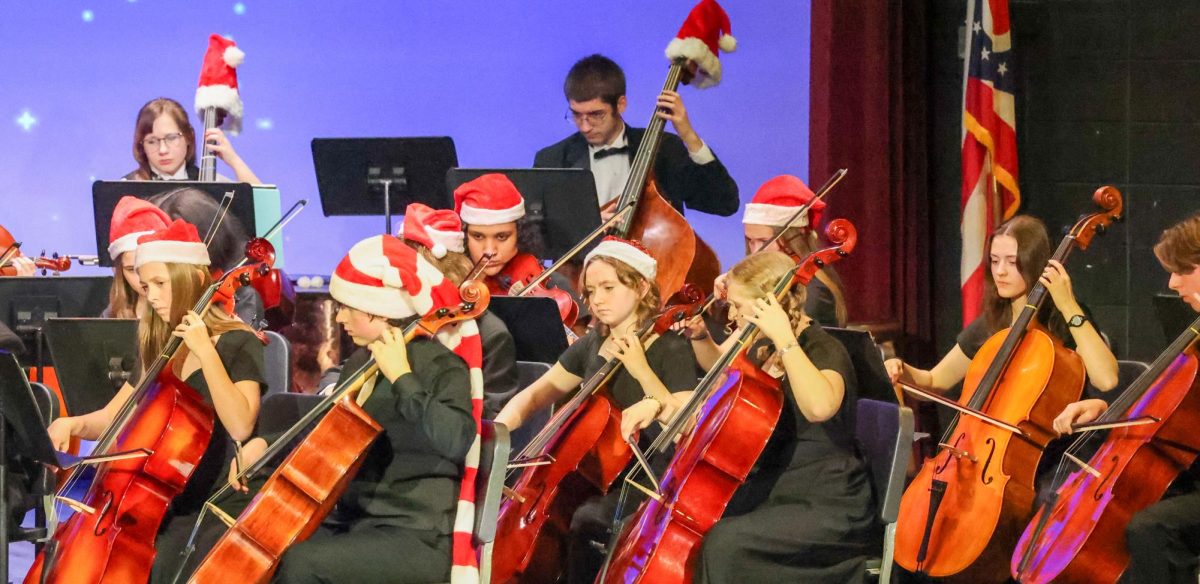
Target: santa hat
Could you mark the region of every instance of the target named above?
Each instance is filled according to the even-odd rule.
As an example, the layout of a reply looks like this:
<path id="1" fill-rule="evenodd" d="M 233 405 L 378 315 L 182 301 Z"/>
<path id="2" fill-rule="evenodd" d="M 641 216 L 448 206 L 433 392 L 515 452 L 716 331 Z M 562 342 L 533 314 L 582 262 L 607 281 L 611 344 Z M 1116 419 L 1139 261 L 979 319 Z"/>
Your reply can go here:
<path id="1" fill-rule="evenodd" d="M 585 265 L 596 257 L 607 257 L 621 261 L 650 281 L 656 278 L 657 262 L 642 245 L 641 243 L 634 240 L 627 240 L 613 236 L 606 236 L 586 257 L 584 263 Z"/>
<path id="2" fill-rule="evenodd" d="M 238 48 L 233 40 L 212 33 L 209 40 L 209 46 L 204 58 L 195 99 L 195 110 L 201 116 L 206 108 L 213 107 L 225 111 L 228 129 L 233 134 L 240 132 L 243 113 L 243 107 L 238 88 L 236 69 L 244 60 L 244 52 Z"/>
<path id="3" fill-rule="evenodd" d="M 463 223 L 473 225 L 495 225 L 517 221 L 525 215 L 524 199 L 513 183 L 504 174 L 492 173 L 483 175 L 458 187 L 454 192 L 455 210 L 461 218 Z"/>
<path id="4" fill-rule="evenodd" d="M 721 79 L 721 66 L 717 51 L 732 52 L 736 49 L 736 39 L 731 36 L 730 21 L 722 7 L 714 0 L 702 0 L 692 9 L 676 37 L 669 43 L 665 53 L 668 59 L 673 61 L 680 58 L 685 58 L 696 63 L 699 68 L 693 85 L 699 89 L 718 85 Z"/>
<path id="5" fill-rule="evenodd" d="M 114 209 L 110 225 L 110 243 L 108 251 L 114 263 L 122 253 L 136 250 L 139 237 L 152 233 L 157 230 L 166 228 L 171 221 L 168 215 L 156 206 L 146 201 L 128 195 L 121 198 Z"/>
<path id="6" fill-rule="evenodd" d="M 461 218 L 453 211 L 444 209 L 436 210 L 420 203 L 411 203 L 406 209 L 403 222 L 396 236 L 405 240 L 420 244 L 430 250 L 434 257 L 441 258 L 449 251 L 464 253 L 464 237 Z"/>
<path id="7" fill-rule="evenodd" d="M 199 266 L 209 266 L 210 260 L 206 246 L 200 238 L 195 226 L 181 219 L 176 219 L 164 228 L 141 236 L 137 240 L 135 268 L 139 268 L 147 263 L 157 262 L 189 264 Z"/>
<path id="8" fill-rule="evenodd" d="M 790 175 L 781 175 L 767 181 L 761 186 L 745 209 L 742 222 L 746 224 L 785 227 L 801 206 L 813 201 L 814 194 L 801 179 Z M 822 213 L 826 206 L 823 201 L 818 200 L 813 203 L 806 213 L 800 215 L 791 227 L 819 226 Z"/>
<path id="9" fill-rule="evenodd" d="M 432 265 L 399 239 L 389 235 L 377 235 L 361 241 L 354 245 L 337 266 L 330 280 L 329 289 L 330 295 L 339 302 L 371 314 L 393 319 L 421 316 L 438 307 L 457 304 L 458 290 Z"/>

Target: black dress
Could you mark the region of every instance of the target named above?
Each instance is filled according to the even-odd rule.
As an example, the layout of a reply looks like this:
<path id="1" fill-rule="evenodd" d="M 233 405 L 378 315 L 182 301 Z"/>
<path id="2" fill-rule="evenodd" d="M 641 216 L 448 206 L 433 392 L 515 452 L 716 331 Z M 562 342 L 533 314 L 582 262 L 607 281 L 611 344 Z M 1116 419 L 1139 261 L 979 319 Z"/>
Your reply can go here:
<path id="1" fill-rule="evenodd" d="M 706 534 L 697 567 L 697 583 L 856 582 L 865 580 L 865 560 L 880 553 L 881 531 L 868 473 L 856 452 L 854 415 L 856 403 L 856 381 L 850 359 L 843 346 L 814 322 L 798 336 L 799 346 L 819 370 L 833 370 L 842 376 L 846 389 L 838 414 L 823 423 L 809 423 L 800 411 L 785 377 L 780 382 L 786 399 L 781 416 L 755 471 L 734 497 L 724 517 Z"/>
<path id="2" fill-rule="evenodd" d="M 204 504 L 210 496 L 225 485 L 229 466 L 235 452 L 235 446 L 219 417 L 214 415 L 214 428 L 208 447 L 181 494 L 172 500 L 155 543 L 157 552 L 151 576 L 151 582 L 172 582 L 182 559 L 181 554 Z M 259 383 L 261 392 L 267 391 L 264 369 L 263 345 L 255 335 L 245 330 L 232 330 L 221 334 L 216 343 L 216 351 L 232 382 L 254 381 Z M 206 519 L 197 542 L 197 549 L 206 550 L 218 539 L 223 530 L 223 525 L 210 515 Z M 235 518 L 250 501 L 251 495 L 235 493 L 217 502 L 218 507 Z M 197 369 L 184 381 L 200 394 L 208 405 L 213 406 L 208 385 L 201 369 Z M 204 553 L 192 553 L 188 560 L 189 571 L 197 566 Z"/>
<path id="3" fill-rule="evenodd" d="M 608 495 L 593 497 L 579 507 L 571 518 L 568 554 L 568 583 L 592 583 L 602 566 L 604 556 L 594 544 L 608 542 L 621 488 L 613 487 Z M 698 369 L 689 341 L 676 334 L 666 334 L 655 341 L 646 350 L 646 358 L 649 365 L 668 391 L 675 392 L 692 390 L 697 383 Z M 558 363 L 570 373 L 587 380 L 604 365 L 605 360 L 598 352 L 605 339 L 593 330 L 573 344 L 562 354 Z M 623 367 L 611 380 L 608 387 L 617 407 L 624 409 L 644 399 L 646 395 L 641 386 Z M 659 432 L 658 424 L 653 424 L 641 433 L 639 448 L 645 449 Z M 626 506 L 625 513 L 631 513 L 636 509 L 636 502 Z M 618 478 L 617 486 L 623 482 Z"/>

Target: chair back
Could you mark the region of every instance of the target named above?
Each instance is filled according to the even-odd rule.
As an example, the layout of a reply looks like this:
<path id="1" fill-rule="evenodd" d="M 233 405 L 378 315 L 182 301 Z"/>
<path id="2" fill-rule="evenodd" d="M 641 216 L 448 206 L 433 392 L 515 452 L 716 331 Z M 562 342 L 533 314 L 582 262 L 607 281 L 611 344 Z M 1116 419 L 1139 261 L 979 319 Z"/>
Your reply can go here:
<path id="1" fill-rule="evenodd" d="M 259 413 L 258 427 L 260 435 L 268 435 L 280 433 L 291 427 L 323 400 L 322 396 L 310 394 L 286 393 L 271 393 L 263 398 Z"/>
<path id="2" fill-rule="evenodd" d="M 263 331 L 268 343 L 264 347 L 264 364 L 266 381 L 268 386 L 267 395 L 291 392 L 292 383 L 291 368 L 291 349 L 290 342 L 282 335 L 273 331 Z"/>
<path id="3" fill-rule="evenodd" d="M 856 436 L 860 449 L 868 464 L 879 507 L 880 517 L 885 524 L 895 522 L 898 515 L 900 500 L 904 490 L 907 470 L 911 457 L 914 422 L 912 409 L 895 404 L 868 399 L 861 399 L 857 401 L 856 422 Z"/>
<path id="4" fill-rule="evenodd" d="M 511 451 L 509 432 L 505 425 L 484 419 L 481 429 L 481 449 L 478 469 L 476 499 L 475 542 L 480 548 L 480 584 L 490 583 L 492 543 L 495 537 L 499 510 L 502 501 L 505 476 Z"/>

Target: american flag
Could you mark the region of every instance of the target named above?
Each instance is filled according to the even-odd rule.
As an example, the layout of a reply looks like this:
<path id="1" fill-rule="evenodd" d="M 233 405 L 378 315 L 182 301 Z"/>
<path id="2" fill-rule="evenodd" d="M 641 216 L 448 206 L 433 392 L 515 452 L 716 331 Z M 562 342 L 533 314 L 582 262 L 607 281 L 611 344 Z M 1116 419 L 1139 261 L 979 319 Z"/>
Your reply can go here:
<path id="1" fill-rule="evenodd" d="M 962 180 L 961 199 L 962 209 L 961 232 L 963 243 L 961 263 L 961 283 L 964 324 L 970 323 L 981 313 L 985 270 L 989 269 L 988 258 L 984 257 L 987 236 L 1000 223 L 1014 215 L 1020 203 L 1017 162 L 1010 20 L 1007 0 L 970 0 L 967 14 L 968 52 L 965 59 L 962 130 Z"/>

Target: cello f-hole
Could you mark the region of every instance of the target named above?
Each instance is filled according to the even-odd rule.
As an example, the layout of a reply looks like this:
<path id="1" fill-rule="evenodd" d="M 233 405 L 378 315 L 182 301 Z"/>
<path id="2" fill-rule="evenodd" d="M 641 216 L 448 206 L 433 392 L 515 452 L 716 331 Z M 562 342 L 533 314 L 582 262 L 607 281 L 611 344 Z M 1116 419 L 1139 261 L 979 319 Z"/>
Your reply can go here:
<path id="1" fill-rule="evenodd" d="M 112 505 L 113 501 L 113 495 L 111 491 L 105 491 L 103 495 L 105 502 L 98 515 L 93 530 L 94 535 L 99 537 L 106 533 L 108 528 L 106 527 L 101 527 L 101 523 L 105 520 Z"/>
<path id="2" fill-rule="evenodd" d="M 1093 493 L 1093 497 L 1096 502 L 1102 500 L 1104 492 L 1106 491 L 1107 487 L 1111 480 L 1117 473 L 1109 472 L 1104 477 L 1099 483 Z M 1114 456 L 1109 461 L 1114 469 L 1118 468 L 1117 463 L 1120 457 Z"/>
<path id="3" fill-rule="evenodd" d="M 990 449 L 986 460 L 981 471 L 981 481 L 984 485 L 988 485 L 993 482 L 993 478 L 989 474 L 990 464 L 996 451 L 996 442 L 994 438 L 988 438 L 985 443 L 990 446 Z"/>

